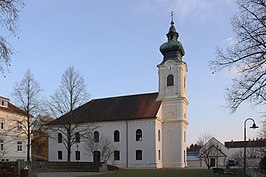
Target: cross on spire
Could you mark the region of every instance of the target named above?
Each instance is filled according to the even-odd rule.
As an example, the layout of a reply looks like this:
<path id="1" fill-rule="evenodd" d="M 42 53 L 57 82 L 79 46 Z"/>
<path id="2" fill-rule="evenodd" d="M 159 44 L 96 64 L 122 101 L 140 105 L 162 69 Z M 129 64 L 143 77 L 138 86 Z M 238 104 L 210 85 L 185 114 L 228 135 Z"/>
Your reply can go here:
<path id="1" fill-rule="evenodd" d="M 171 24 L 174 23 L 173 20 L 174 14 L 175 16 L 174 11 L 171 11 L 170 14 L 171 20 Z"/>

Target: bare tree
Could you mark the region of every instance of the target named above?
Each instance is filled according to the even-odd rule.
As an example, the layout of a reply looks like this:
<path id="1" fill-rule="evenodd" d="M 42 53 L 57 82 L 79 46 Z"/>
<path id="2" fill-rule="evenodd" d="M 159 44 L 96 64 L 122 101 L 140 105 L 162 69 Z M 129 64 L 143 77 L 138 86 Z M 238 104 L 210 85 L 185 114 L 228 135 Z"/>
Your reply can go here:
<path id="1" fill-rule="evenodd" d="M 54 120 L 51 116 L 47 115 L 38 115 L 36 119 L 36 122 L 32 128 L 33 135 L 32 138 L 31 142 L 32 146 L 31 145 L 32 151 L 32 157 L 36 156 L 37 158 L 42 157 L 42 158 L 46 158 L 46 156 L 45 152 L 48 152 L 48 130 L 47 123 L 48 123 Z"/>
<path id="2" fill-rule="evenodd" d="M 114 154 L 114 150 L 117 148 L 109 138 L 102 136 L 100 137 L 99 141 L 94 142 L 96 141 L 95 140 L 94 136 L 90 133 L 89 133 L 88 137 L 85 143 L 86 144 L 85 146 L 87 150 L 93 154 L 97 151 L 100 152 L 100 161 L 103 162 L 108 161 L 113 154 Z"/>
<path id="3" fill-rule="evenodd" d="M 58 90 L 57 89 L 52 97 L 51 95 L 51 100 L 49 105 L 52 112 L 56 117 L 61 116 L 60 119 L 64 117 L 64 121 L 59 124 L 51 126 L 51 129 L 62 134 L 63 142 L 67 150 L 67 161 L 70 162 L 71 154 L 71 148 L 76 142 L 75 138 L 77 133 L 79 133 L 80 138 L 84 138 L 92 126 L 88 124 L 82 124 L 76 121 L 77 116 L 73 110 L 88 101 L 89 95 L 86 89 L 86 85 L 82 76 L 75 70 L 73 66 L 70 66 L 64 73 L 61 80 L 61 83 Z"/>
<path id="4" fill-rule="evenodd" d="M 30 153 L 32 129 L 36 122 L 35 115 L 38 115 L 37 114 L 40 109 L 41 104 L 40 95 L 41 91 L 42 91 L 39 84 L 34 78 L 33 74 L 28 69 L 25 74 L 23 79 L 18 83 L 16 83 L 12 94 L 21 110 L 25 112 L 26 114 L 27 120 L 25 121 L 19 121 L 18 124 L 23 134 L 25 134 L 27 138 L 27 162 L 31 161 L 30 160 Z"/>
<path id="5" fill-rule="evenodd" d="M 239 11 L 231 20 L 233 30 L 236 34 L 233 44 L 227 46 L 226 50 L 219 48 L 217 51 L 217 59 L 210 62 L 213 72 L 219 71 L 225 68 L 229 68 L 234 74 L 232 86 L 226 90 L 226 100 L 229 108 L 234 112 L 244 101 L 248 100 L 255 104 L 265 104 L 266 100 L 266 51 L 266 0 L 236 0 L 239 7 Z"/>
<path id="6" fill-rule="evenodd" d="M 8 135 L 7 131 L 2 131 L 4 132 L 0 132 L 0 159 L 1 159 L 6 155 L 8 154 L 8 151 L 10 147 L 9 143 L 10 145 L 11 139 L 6 137 L 8 137 Z"/>
<path id="7" fill-rule="evenodd" d="M 0 0 L 0 23 L 2 27 L 3 32 L 7 34 L 1 35 L 0 36 L 0 70 L 3 74 L 10 64 L 11 60 L 11 56 L 13 52 L 11 45 L 7 42 L 7 36 L 11 35 L 16 36 L 16 34 L 18 23 L 18 19 L 20 10 L 24 5 L 24 1 L 22 0 Z"/>
<path id="8" fill-rule="evenodd" d="M 263 158 L 263 154 L 262 156 L 263 149 L 261 148 L 259 148 L 249 147 L 247 150 L 247 155 L 246 153 L 247 159 L 247 168 L 248 166 L 246 173 L 247 171 L 248 176 L 256 176 L 261 177 L 265 176 L 261 173 L 259 161 Z M 243 149 L 241 149 L 232 154 L 230 158 L 235 161 L 235 165 L 239 166 L 243 166 L 243 160 L 244 156 L 243 153 Z"/>
<path id="9" fill-rule="evenodd" d="M 201 134 L 200 134 L 198 138 L 197 145 L 202 147 L 212 138 L 211 134 L 210 134 L 206 132 L 205 132 Z"/>

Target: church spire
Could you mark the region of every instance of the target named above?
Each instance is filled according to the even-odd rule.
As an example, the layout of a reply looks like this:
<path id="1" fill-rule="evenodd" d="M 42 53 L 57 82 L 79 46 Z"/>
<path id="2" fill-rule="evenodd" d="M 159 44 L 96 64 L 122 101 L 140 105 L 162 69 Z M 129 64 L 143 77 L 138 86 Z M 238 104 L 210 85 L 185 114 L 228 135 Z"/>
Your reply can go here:
<path id="1" fill-rule="evenodd" d="M 171 14 L 171 25 L 167 34 L 166 34 L 168 41 L 163 44 L 160 46 L 160 50 L 164 57 L 163 62 L 163 63 L 167 60 L 183 61 L 182 60 L 182 58 L 185 54 L 185 52 L 181 43 L 178 39 L 179 35 L 175 28 L 174 23 L 173 17 L 174 13 L 172 11 Z"/>
<path id="2" fill-rule="evenodd" d="M 171 16 L 170 14 L 171 18 L 171 24 L 170 22 L 171 25 L 169 29 L 169 32 L 167 34 L 168 41 L 171 40 L 177 41 L 175 40 L 177 40 L 179 35 L 176 31 L 176 29 L 174 25 L 174 20 L 173 19 L 174 13 L 175 12 L 171 11 Z"/>

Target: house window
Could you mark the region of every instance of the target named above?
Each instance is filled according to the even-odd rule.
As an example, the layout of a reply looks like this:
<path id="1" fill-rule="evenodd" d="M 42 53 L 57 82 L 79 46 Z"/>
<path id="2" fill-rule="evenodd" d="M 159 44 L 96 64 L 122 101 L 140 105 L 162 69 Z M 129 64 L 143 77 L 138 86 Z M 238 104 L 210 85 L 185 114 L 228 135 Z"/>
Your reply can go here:
<path id="1" fill-rule="evenodd" d="M 76 143 L 80 143 L 80 134 L 81 133 L 77 132 L 75 134 L 75 141 Z"/>
<path id="2" fill-rule="evenodd" d="M 160 138 L 161 134 L 160 136 L 160 130 L 158 130 L 158 142 L 160 142 Z"/>
<path id="3" fill-rule="evenodd" d="M 22 152 L 22 141 L 17 141 L 17 150 L 18 152 Z"/>
<path id="4" fill-rule="evenodd" d="M 94 133 L 94 142 L 99 142 L 99 133 L 100 132 L 96 131 Z"/>
<path id="5" fill-rule="evenodd" d="M 120 160 L 120 151 L 116 150 L 114 152 L 114 160 Z"/>
<path id="6" fill-rule="evenodd" d="M 17 121 L 17 130 L 20 131 L 22 130 L 22 122 L 21 121 Z"/>
<path id="7" fill-rule="evenodd" d="M 186 142 L 186 131 L 184 131 L 184 142 Z"/>
<path id="8" fill-rule="evenodd" d="M 57 155 L 58 153 L 58 160 L 62 160 L 62 151 L 58 151 Z"/>
<path id="9" fill-rule="evenodd" d="M 137 129 L 136 132 L 136 141 L 142 141 L 142 130 L 141 129 Z"/>
<path id="10" fill-rule="evenodd" d="M 158 150 L 158 160 L 162 159 L 161 158 L 161 152 L 162 151 Z"/>
<path id="11" fill-rule="evenodd" d="M 114 133 L 114 142 L 119 142 L 120 140 L 120 136 L 119 138 L 120 134 L 118 130 L 115 130 Z"/>
<path id="12" fill-rule="evenodd" d="M 60 133 L 58 133 L 58 143 L 62 143 L 62 134 Z"/>
<path id="13" fill-rule="evenodd" d="M 76 160 L 80 160 L 80 151 L 75 151 L 75 154 Z"/>
<path id="14" fill-rule="evenodd" d="M 4 149 L 4 143 L 2 139 L 0 139 L 0 150 L 3 151 Z"/>
<path id="15" fill-rule="evenodd" d="M 136 150 L 136 160 L 142 160 L 142 150 Z"/>
<path id="16" fill-rule="evenodd" d="M 170 75 L 167 76 L 167 86 L 173 86 L 174 84 L 174 76 L 170 74 Z"/>

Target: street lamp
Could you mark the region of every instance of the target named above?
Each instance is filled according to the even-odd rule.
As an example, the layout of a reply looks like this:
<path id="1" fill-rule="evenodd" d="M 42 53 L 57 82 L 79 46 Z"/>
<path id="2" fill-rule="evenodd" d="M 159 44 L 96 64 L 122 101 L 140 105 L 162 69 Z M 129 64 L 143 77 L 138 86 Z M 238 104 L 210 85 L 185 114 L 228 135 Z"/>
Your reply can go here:
<path id="1" fill-rule="evenodd" d="M 249 120 L 253 121 L 253 123 L 251 127 L 250 128 L 254 129 L 259 128 L 256 124 L 254 120 L 255 119 L 249 118 L 247 118 L 244 122 L 244 162 L 243 166 L 244 172 L 244 177 L 246 177 L 246 145 L 247 147 L 246 140 L 246 122 Z"/>

